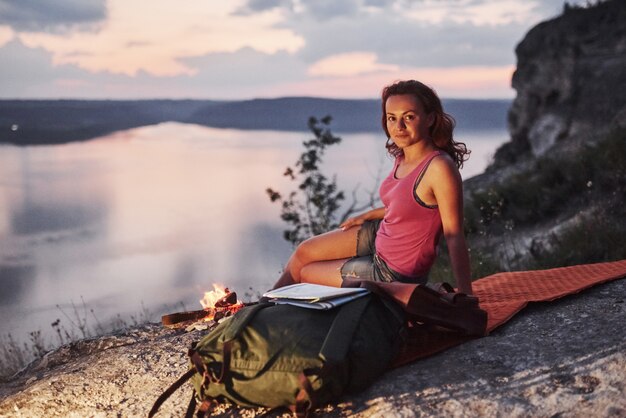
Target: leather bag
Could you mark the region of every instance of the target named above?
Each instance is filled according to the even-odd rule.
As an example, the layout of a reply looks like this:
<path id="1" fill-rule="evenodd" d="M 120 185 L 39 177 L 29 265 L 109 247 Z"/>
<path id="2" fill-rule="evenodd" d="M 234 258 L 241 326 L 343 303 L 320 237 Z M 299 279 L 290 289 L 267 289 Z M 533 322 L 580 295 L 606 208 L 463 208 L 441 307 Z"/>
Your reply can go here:
<path id="1" fill-rule="evenodd" d="M 478 297 L 455 291 L 449 283 L 421 284 L 416 284 L 400 282 L 376 282 L 364 280 L 346 278 L 343 282 L 342 287 L 363 287 L 379 295 L 390 299 L 402 307 L 410 320 L 429 325 L 434 325 L 458 332 L 468 336 L 483 336 L 487 334 L 487 312 L 480 308 Z"/>

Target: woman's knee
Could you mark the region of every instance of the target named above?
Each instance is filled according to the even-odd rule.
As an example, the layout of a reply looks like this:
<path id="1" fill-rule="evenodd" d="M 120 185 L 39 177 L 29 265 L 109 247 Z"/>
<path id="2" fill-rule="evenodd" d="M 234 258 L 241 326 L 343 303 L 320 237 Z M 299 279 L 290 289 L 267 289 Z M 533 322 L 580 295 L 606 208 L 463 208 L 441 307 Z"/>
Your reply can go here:
<path id="1" fill-rule="evenodd" d="M 312 237 L 302 242 L 296 247 L 295 254 L 298 260 L 303 264 L 307 264 L 319 260 L 316 256 L 319 252 L 319 247 L 320 243 L 316 239 L 316 237 Z"/>

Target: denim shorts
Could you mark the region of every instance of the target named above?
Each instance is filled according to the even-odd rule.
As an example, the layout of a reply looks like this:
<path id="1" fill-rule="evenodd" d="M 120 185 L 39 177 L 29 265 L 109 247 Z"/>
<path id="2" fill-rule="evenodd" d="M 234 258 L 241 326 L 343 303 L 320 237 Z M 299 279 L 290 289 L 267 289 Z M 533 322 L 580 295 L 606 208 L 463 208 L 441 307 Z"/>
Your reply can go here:
<path id="1" fill-rule="evenodd" d="M 376 220 L 374 221 L 367 221 L 362 224 L 357 234 L 356 255 L 344 263 L 340 271 L 343 279 L 348 278 L 385 282 L 391 282 L 395 281 L 415 283 L 426 283 L 428 277 L 412 277 L 403 275 L 390 268 L 380 257 L 376 252 L 375 244 L 376 234 L 382 220 Z"/>

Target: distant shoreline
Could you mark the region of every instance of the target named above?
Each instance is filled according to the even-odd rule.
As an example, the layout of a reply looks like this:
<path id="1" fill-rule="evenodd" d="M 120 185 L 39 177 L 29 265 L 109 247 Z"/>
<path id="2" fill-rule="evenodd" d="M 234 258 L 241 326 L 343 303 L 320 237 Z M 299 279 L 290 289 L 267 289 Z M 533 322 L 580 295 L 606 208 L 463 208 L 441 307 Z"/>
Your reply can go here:
<path id="1" fill-rule="evenodd" d="M 328 99 L 304 97 L 290 97 L 275 99 L 258 99 L 237 101 L 187 100 L 73 100 L 68 99 L 50 100 L 19 99 L 15 100 L 0 100 L 0 143 L 19 145 L 53 145 L 88 140 L 119 131 L 166 122 L 190 123 L 209 127 L 248 130 L 306 131 L 309 117 L 323 117 L 330 114 L 333 118 L 332 131 L 338 133 L 380 132 L 380 103 L 378 99 Z M 506 129 L 506 116 L 512 100 L 500 99 L 444 99 L 445 110 L 456 118 L 458 126 L 464 129 Z"/>

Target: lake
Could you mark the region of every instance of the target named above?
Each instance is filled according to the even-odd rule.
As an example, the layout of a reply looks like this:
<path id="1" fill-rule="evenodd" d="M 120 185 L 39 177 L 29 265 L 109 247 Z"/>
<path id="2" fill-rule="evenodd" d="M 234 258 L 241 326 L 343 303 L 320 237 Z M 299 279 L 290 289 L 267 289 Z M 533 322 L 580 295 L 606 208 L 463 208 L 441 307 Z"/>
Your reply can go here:
<path id="1" fill-rule="evenodd" d="M 268 289 L 277 278 L 291 251 L 290 245 L 282 239 L 283 224 L 279 217 L 280 207 L 270 202 L 264 190 L 269 186 L 284 192 L 294 189 L 295 185 L 282 176 L 284 169 L 295 161 L 302 150 L 301 142 L 312 136 L 305 132 L 261 131 L 218 129 L 179 123 L 165 123 L 125 131 L 88 141 L 60 145 L 19 147 L 0 144 L 0 335 L 12 334 L 17 340 L 26 340 L 28 332 L 40 329 L 49 341 L 53 339 L 51 323 L 59 318 L 69 329 L 74 307 L 93 324 L 97 321 L 105 323 L 118 316 L 125 320 L 146 310 L 152 313 L 151 319 L 157 321 L 161 313 L 202 308 L 198 301 L 213 283 L 220 283 L 238 292 L 241 299 L 251 288 L 254 293 Z M 358 185 L 362 198 L 391 167 L 392 161 L 386 154 L 383 133 L 341 134 L 343 141 L 329 150 L 323 171 L 337 174 L 340 187 L 350 192 Z M 461 174 L 467 178 L 482 172 L 496 148 L 508 139 L 505 129 L 456 131 L 456 138 L 466 143 L 473 152 Z"/>

